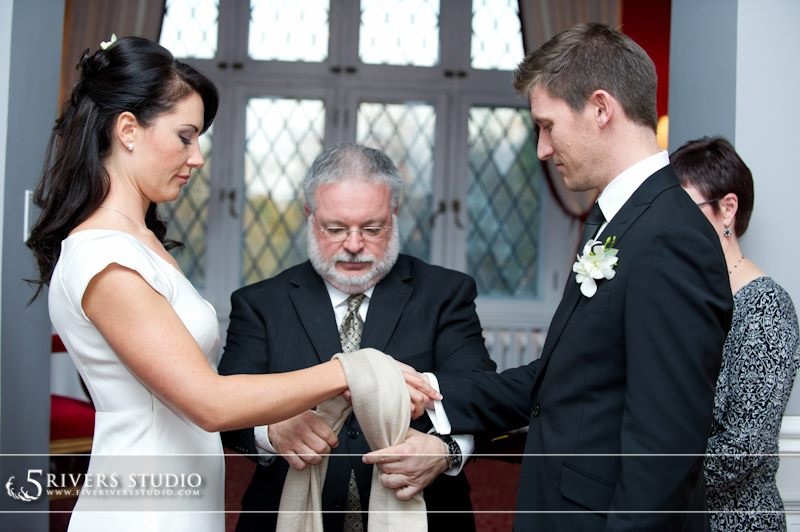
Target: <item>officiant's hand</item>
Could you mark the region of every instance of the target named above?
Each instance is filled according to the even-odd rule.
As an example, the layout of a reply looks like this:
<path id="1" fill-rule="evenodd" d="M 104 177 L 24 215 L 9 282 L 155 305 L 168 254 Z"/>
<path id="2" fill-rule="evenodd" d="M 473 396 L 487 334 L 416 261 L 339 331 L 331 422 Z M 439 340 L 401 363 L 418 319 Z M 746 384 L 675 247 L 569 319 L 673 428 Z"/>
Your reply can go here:
<path id="1" fill-rule="evenodd" d="M 313 411 L 309 410 L 282 422 L 269 425 L 269 438 L 272 445 L 287 461 L 290 467 L 296 470 L 301 470 L 310 464 L 316 464 L 320 462 L 323 455 L 329 454 L 332 448 L 338 446 L 338 438 L 329 425 Z"/>
<path id="2" fill-rule="evenodd" d="M 442 473 L 448 469 L 447 453 L 441 439 L 436 436 L 422 433 L 410 428 L 405 442 L 394 446 L 365 454 L 362 459 L 365 464 L 375 464 L 381 472 L 379 477 L 382 484 L 387 488 L 395 490 L 396 497 L 400 500 L 409 500 L 420 493 Z"/>

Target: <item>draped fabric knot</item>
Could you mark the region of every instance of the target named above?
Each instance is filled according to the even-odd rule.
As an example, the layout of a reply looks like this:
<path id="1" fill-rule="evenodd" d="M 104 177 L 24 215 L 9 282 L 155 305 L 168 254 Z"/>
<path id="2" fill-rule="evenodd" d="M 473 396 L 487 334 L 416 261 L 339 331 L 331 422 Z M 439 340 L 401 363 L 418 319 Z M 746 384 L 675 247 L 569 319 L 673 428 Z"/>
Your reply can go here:
<path id="1" fill-rule="evenodd" d="M 352 397 L 352 406 L 341 395 L 320 405 L 316 412 L 338 433 L 352 409 L 358 419 L 363 433 L 371 449 L 382 449 L 405 441 L 411 413 L 409 394 L 400 370 L 391 357 L 376 350 L 367 348 L 334 356 L 342 365 Z M 323 532 L 321 498 L 329 457 L 324 455 L 321 462 L 301 470 L 289 469 L 281 496 L 277 527 L 282 532 Z M 408 501 L 398 501 L 394 491 L 383 486 L 379 478 L 379 469 L 375 467 L 372 475 L 370 492 L 368 532 L 422 532 L 427 530 L 426 505 L 421 493 Z"/>
<path id="2" fill-rule="evenodd" d="M 340 328 L 340 337 L 343 353 L 333 356 L 341 362 L 352 397 L 352 404 L 340 396 L 319 405 L 316 411 L 338 434 L 352 410 L 358 420 L 362 431 L 371 449 L 382 449 L 405 441 L 411 413 L 410 399 L 403 376 L 391 357 L 373 349 L 359 349 L 364 323 L 358 311 L 366 295 L 356 294 L 347 298 L 348 307 Z M 277 529 L 283 532 L 323 532 L 321 498 L 329 457 L 324 455 L 320 463 L 308 466 L 300 471 L 289 469 L 280 501 Z M 393 490 L 384 487 L 379 480 L 379 471 L 377 467 L 373 469 L 370 492 L 368 532 L 421 532 L 427 530 L 427 518 L 425 502 L 420 493 L 409 501 L 398 501 Z M 364 529 L 357 483 L 351 469 L 344 525 L 345 532 L 360 532 Z"/>

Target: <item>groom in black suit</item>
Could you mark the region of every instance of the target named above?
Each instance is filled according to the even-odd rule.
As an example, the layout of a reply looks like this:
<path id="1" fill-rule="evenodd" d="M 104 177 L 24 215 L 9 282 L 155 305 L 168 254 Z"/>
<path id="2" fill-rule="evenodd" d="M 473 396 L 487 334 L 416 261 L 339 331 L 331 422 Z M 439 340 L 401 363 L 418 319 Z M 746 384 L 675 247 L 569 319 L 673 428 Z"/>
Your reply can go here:
<path id="1" fill-rule="evenodd" d="M 284 372 L 319 364 L 344 349 L 340 333 L 353 295 L 364 294 L 351 304 L 364 324 L 359 346 L 376 348 L 421 372 L 495 370 L 484 344 L 475 305 L 476 286 L 468 275 L 427 264 L 416 258 L 400 254 L 396 212 L 404 181 L 392 161 L 381 151 L 345 143 L 325 150 L 313 163 L 304 182 L 308 223 L 307 241 L 310 260 L 271 278 L 237 290 L 232 296 L 232 310 L 224 353 L 218 370 L 222 374 Z M 350 415 L 338 435 L 310 410 L 290 420 L 266 427 L 223 433 L 223 443 L 239 452 L 262 455 L 243 502 L 237 531 L 275 531 L 279 502 L 288 466 L 301 469 L 332 450 L 322 496 L 323 522 L 326 531 L 366 530 L 367 516 L 357 513 L 356 503 L 365 512 L 368 506 L 372 467 L 364 464 L 360 456 L 370 450 L 355 418 Z M 407 455 L 399 466 L 410 477 L 400 496 L 409 497 L 422 490 L 429 513 L 429 530 L 474 530 L 467 480 L 461 470 L 463 455 L 471 452 L 472 436 L 427 435 L 432 424 L 427 415 L 415 420 L 403 450 Z M 345 520 L 344 511 L 358 518 Z"/>
<path id="2" fill-rule="evenodd" d="M 496 375 L 478 371 L 465 377 L 437 373 L 445 409 L 454 432 L 504 431 L 528 424 L 515 519 L 515 531 L 702 531 L 707 523 L 702 462 L 711 425 L 715 386 L 723 345 L 730 324 L 732 303 L 728 277 L 718 237 L 699 209 L 681 188 L 666 154 L 656 143 L 656 76 L 653 62 L 634 41 L 607 26 L 590 23 L 562 32 L 525 58 L 515 71 L 515 88 L 528 98 L 538 132 L 538 157 L 543 160 L 552 159 L 569 189 L 600 191 L 585 239 L 597 238 L 597 242 L 584 245 L 549 328 L 541 359 Z M 394 471 L 394 447 L 365 456 L 367 462 L 380 464 L 385 486 L 398 487 L 406 480 Z"/>

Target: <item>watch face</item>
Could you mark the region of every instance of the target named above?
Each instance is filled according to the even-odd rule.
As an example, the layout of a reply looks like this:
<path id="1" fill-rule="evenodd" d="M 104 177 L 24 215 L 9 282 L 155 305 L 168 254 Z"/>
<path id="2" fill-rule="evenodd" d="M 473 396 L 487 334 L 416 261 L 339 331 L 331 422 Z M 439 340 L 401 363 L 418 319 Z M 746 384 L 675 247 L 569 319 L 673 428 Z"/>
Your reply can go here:
<path id="1" fill-rule="evenodd" d="M 459 446 L 457 442 L 451 437 L 447 442 L 448 448 L 448 457 L 451 468 L 460 465 L 462 460 L 461 451 Z"/>
<path id="2" fill-rule="evenodd" d="M 447 445 L 447 458 L 450 469 L 451 468 L 459 466 L 462 462 L 462 456 L 459 444 L 453 439 L 451 435 L 439 435 L 439 438 Z"/>

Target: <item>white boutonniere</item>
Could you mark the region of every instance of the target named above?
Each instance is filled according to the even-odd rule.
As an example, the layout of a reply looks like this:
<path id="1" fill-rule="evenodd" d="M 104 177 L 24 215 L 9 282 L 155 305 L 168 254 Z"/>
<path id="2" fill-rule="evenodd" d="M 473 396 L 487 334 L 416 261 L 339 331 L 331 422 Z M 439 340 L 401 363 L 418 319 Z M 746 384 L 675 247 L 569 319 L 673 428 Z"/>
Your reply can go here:
<path id="1" fill-rule="evenodd" d="M 117 39 L 116 35 L 113 32 L 109 41 L 102 41 L 100 44 L 100 48 L 103 50 L 107 50 Z"/>
<path id="2" fill-rule="evenodd" d="M 606 239 L 604 244 L 600 240 L 589 239 L 584 246 L 582 255 L 577 256 L 577 260 L 573 265 L 573 270 L 576 274 L 576 280 L 579 284 L 581 293 L 590 299 L 596 292 L 597 288 L 596 280 L 602 279 L 611 280 L 615 275 L 615 268 L 618 262 L 618 249 L 614 248 L 616 237 L 612 236 Z"/>

